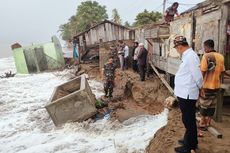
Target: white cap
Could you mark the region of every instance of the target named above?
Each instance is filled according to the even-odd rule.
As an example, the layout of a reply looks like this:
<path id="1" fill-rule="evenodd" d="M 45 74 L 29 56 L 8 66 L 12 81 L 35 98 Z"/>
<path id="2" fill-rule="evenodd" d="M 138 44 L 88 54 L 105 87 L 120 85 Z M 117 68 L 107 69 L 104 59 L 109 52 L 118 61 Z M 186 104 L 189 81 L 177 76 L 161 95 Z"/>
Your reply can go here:
<path id="1" fill-rule="evenodd" d="M 144 44 L 143 43 L 139 43 L 139 46 L 144 46 Z"/>

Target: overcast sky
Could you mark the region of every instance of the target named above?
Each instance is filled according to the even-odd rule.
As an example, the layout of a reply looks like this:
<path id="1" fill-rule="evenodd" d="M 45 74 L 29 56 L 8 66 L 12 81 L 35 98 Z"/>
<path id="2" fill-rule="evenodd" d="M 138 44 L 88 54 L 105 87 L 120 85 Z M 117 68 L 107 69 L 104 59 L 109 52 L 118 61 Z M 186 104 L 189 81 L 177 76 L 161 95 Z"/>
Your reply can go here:
<path id="1" fill-rule="evenodd" d="M 32 43 L 38 43 L 49 42 L 52 35 L 58 35 L 57 31 L 59 26 L 60 25 L 67 22 L 70 17 L 75 14 L 78 5 L 85 0 L 0 0 L 0 57 L 7 57 L 12 55 L 10 45 L 17 42 L 24 46 L 28 45 Z M 112 9 L 116 8 L 121 17 L 123 22 L 128 21 L 131 23 L 133 23 L 137 14 L 145 9 L 152 11 L 158 11 L 162 12 L 162 0 L 96 0 L 99 4 L 107 6 L 106 7 L 109 18 L 111 18 Z M 180 5 L 179 12 L 180 12 L 194 6 L 190 4 L 196 4 L 204 0 L 176 0 L 182 4 L 188 4 L 190 5 Z M 167 0 L 168 4 L 166 5 L 168 6 L 175 1 L 171 0 Z"/>

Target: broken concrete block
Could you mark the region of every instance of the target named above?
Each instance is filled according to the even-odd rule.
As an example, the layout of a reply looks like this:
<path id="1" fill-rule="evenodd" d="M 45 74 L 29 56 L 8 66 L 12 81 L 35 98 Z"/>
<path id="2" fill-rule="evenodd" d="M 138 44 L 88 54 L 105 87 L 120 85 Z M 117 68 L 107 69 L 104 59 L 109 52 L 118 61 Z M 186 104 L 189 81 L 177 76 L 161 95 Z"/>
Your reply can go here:
<path id="1" fill-rule="evenodd" d="M 85 76 L 86 75 L 82 75 L 72 80 L 57 87 L 56 88 L 51 98 L 49 103 L 45 107 L 51 117 L 51 118 L 56 126 L 63 124 L 63 123 L 75 121 L 80 122 L 86 120 L 96 114 L 97 110 L 95 106 L 96 99 L 92 92 Z"/>

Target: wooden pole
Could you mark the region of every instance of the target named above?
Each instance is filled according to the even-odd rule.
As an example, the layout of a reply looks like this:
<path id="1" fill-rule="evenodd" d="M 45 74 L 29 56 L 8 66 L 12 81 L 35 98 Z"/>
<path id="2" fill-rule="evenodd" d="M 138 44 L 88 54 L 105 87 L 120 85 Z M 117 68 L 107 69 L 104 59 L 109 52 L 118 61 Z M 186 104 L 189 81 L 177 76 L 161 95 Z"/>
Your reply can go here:
<path id="1" fill-rule="evenodd" d="M 213 117 L 213 119 L 217 122 L 221 122 L 222 120 L 222 113 L 223 103 L 224 93 L 224 89 L 221 88 L 218 93 L 217 97 L 217 101 L 215 113 Z"/>
<path id="2" fill-rule="evenodd" d="M 154 71 L 161 80 L 166 87 L 172 95 L 174 95 L 174 91 L 173 90 L 166 80 L 165 81 L 164 77 L 161 76 L 156 68 L 151 61 L 150 64 Z M 176 98 L 175 95 L 174 97 Z"/>
<path id="3" fill-rule="evenodd" d="M 213 127 L 209 126 L 207 129 L 209 132 L 217 138 L 221 138 L 224 136 L 222 134 Z M 196 119 L 199 123 L 201 119 L 200 117 L 196 117 Z"/>
<path id="4" fill-rule="evenodd" d="M 208 127 L 208 129 L 207 127 L 208 131 L 216 137 L 220 139 L 222 138 L 222 134 L 216 130 L 216 129 L 212 127 Z"/>
<path id="5" fill-rule="evenodd" d="M 163 0 L 163 13 L 162 11 L 163 16 L 164 16 L 166 4 L 166 0 Z"/>

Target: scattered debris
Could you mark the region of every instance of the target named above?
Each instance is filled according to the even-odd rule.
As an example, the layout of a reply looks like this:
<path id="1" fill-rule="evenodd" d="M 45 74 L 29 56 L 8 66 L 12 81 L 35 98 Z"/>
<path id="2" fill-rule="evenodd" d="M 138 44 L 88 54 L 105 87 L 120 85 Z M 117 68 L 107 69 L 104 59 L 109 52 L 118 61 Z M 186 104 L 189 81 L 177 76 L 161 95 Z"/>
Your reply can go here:
<path id="1" fill-rule="evenodd" d="M 105 102 L 100 99 L 97 99 L 95 105 L 97 109 L 102 109 L 100 108 L 108 107 L 108 103 Z"/>
<path id="2" fill-rule="evenodd" d="M 12 71 L 8 71 L 10 72 L 5 72 L 5 75 L 0 76 L 0 78 L 6 78 L 13 77 L 17 74 L 16 73 L 12 73 Z"/>
<path id="3" fill-rule="evenodd" d="M 11 48 L 12 50 L 23 47 L 18 43 L 13 43 L 15 44 L 11 45 Z"/>
<path id="4" fill-rule="evenodd" d="M 217 138 L 222 139 L 223 136 L 222 135 L 218 130 L 211 126 L 207 127 L 207 130 L 213 135 Z M 196 117 L 196 119 L 199 123 L 201 119 L 200 117 Z"/>

